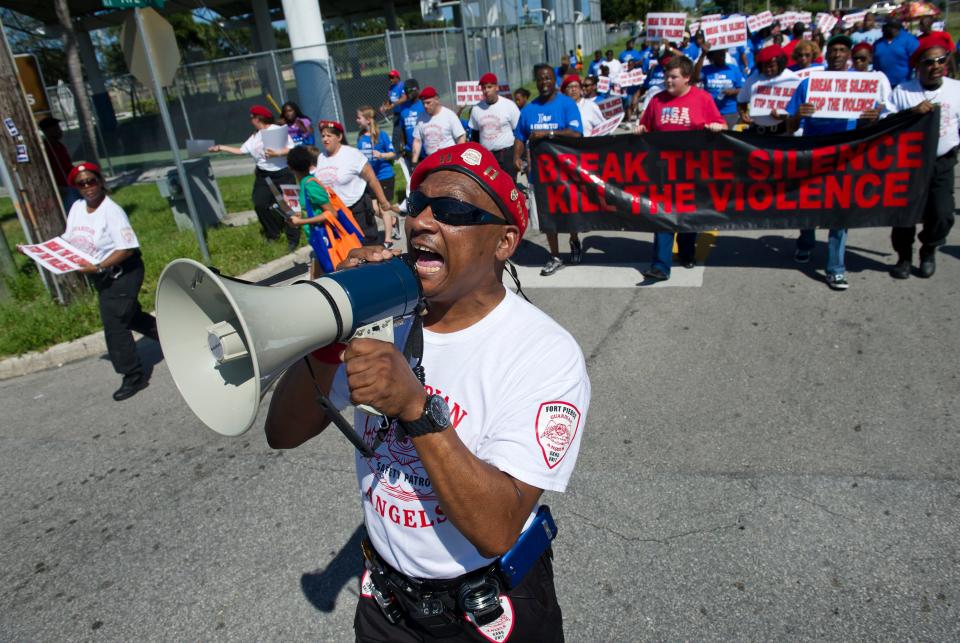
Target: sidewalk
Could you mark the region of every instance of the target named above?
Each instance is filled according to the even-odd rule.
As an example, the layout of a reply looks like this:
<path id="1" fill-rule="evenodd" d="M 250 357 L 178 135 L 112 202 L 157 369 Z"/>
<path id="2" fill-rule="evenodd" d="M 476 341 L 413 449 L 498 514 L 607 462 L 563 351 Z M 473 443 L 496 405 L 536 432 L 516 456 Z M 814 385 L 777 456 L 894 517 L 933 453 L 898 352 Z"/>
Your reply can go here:
<path id="1" fill-rule="evenodd" d="M 0 381 L 52 368 L 56 368 L 89 357 L 106 353 L 106 348 L 103 331 L 74 340 L 56 345 L 42 352 L 32 352 L 19 356 L 7 358 L 0 361 Z M 293 252 L 236 277 L 263 285 L 271 285 L 306 274 L 311 249 L 307 245 Z"/>

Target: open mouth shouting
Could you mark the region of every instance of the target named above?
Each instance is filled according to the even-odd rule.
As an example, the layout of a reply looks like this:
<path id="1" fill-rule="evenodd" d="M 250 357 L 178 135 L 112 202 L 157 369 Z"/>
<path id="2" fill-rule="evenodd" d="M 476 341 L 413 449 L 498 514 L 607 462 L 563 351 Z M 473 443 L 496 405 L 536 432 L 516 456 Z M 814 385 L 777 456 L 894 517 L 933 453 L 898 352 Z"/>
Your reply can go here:
<path id="1" fill-rule="evenodd" d="M 445 258 L 433 245 L 424 240 L 415 240 L 411 241 L 411 254 L 415 264 L 417 273 L 421 278 L 430 276 L 439 273 L 445 264 Z"/>

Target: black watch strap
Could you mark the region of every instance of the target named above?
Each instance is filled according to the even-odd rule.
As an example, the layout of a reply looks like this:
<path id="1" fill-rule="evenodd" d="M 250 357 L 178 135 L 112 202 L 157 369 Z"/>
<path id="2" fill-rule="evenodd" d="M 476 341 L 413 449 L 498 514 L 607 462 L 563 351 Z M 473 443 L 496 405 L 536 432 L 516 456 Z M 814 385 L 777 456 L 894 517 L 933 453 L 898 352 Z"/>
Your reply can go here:
<path id="1" fill-rule="evenodd" d="M 431 395 L 426 398 L 422 415 L 416 420 L 408 422 L 400 420 L 397 424 L 408 437 L 416 437 L 445 430 L 449 424 L 449 410 L 444 398 L 438 395 Z"/>

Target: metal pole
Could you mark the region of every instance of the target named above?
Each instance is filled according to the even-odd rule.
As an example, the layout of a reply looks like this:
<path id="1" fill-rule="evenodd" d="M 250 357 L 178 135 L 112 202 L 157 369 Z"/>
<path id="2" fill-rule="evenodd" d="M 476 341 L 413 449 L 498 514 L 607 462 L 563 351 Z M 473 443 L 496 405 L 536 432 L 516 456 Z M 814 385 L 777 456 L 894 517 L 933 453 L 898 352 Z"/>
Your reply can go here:
<path id="1" fill-rule="evenodd" d="M 462 2 L 460 8 L 461 22 L 463 38 L 463 43 L 465 56 L 467 76 L 469 79 L 473 79 L 472 67 L 470 63 L 470 57 L 471 59 L 469 44 L 469 38 L 467 32 L 465 13 Z"/>
<path id="2" fill-rule="evenodd" d="M 388 29 L 384 33 L 386 52 L 388 65 L 391 70 L 396 68 L 392 51 L 391 43 L 390 30 Z"/>
<path id="3" fill-rule="evenodd" d="M 177 88 L 178 101 L 180 106 L 189 140 L 194 138 L 189 118 L 183 99 L 183 85 L 181 82 Z"/>
<path id="4" fill-rule="evenodd" d="M 447 73 L 448 83 L 448 90 L 450 93 L 455 95 L 455 86 L 452 79 L 451 65 L 449 63 L 449 54 L 450 56 L 448 44 L 446 28 L 442 33 L 444 57 L 444 61 Z"/>
<path id="5" fill-rule="evenodd" d="M 176 167 L 180 183 L 183 188 L 188 210 L 192 220 L 201 255 L 205 263 L 210 264 L 211 260 L 204 236 L 204 231 L 201 225 L 192 193 L 192 189 L 183 166 L 172 123 L 166 103 L 162 87 L 157 76 L 152 43 L 147 32 L 144 27 L 141 9 L 134 9 L 135 19 L 139 35 L 144 45 L 145 56 L 158 105 Z"/>
<path id="6" fill-rule="evenodd" d="M 7 191 L 13 205 L 23 232 L 25 239 L 28 244 L 32 244 L 36 242 L 24 216 L 22 204 L 19 197 L 19 193 L 14 184 L 5 160 L 0 154 L 0 179 Z M 47 293 L 50 294 L 50 286 L 48 282 L 48 274 L 45 270 L 39 269 L 41 280 Z M 58 299 L 62 302 L 62 298 L 57 287 Z M 50 280 L 56 285 L 56 280 L 50 278 Z"/>
<path id="7" fill-rule="evenodd" d="M 287 101 L 286 89 L 277 59 L 275 51 L 271 51 L 270 54 L 275 77 L 277 82 L 277 87 L 279 91 L 279 96 L 282 103 L 286 103 Z"/>
<path id="8" fill-rule="evenodd" d="M 96 133 L 100 144 L 103 149 L 103 156 L 106 160 L 109 172 L 111 176 L 116 176 L 114 168 L 112 164 L 112 160 L 110 156 L 99 124 L 99 120 L 95 118 L 94 123 Z"/>
<path id="9" fill-rule="evenodd" d="M 407 44 L 405 30 L 401 29 L 401 36 L 403 56 L 404 71 L 407 78 L 411 77 L 409 65 L 409 56 L 407 48 Z"/>

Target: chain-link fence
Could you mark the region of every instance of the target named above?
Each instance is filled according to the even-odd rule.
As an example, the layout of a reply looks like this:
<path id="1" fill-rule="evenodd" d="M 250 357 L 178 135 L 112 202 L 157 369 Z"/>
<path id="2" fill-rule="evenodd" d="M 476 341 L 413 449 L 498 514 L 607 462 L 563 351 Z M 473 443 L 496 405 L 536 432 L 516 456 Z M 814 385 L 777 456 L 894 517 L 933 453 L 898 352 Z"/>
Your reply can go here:
<path id="1" fill-rule="evenodd" d="M 349 140 L 355 141 L 355 112 L 362 104 L 377 107 L 386 99 L 389 69 L 398 69 L 404 78 L 416 78 L 421 86 L 434 85 L 446 105 L 454 107 L 456 82 L 476 79 L 489 70 L 513 88 L 533 82 L 532 66 L 540 61 L 556 66 L 580 45 L 586 57 L 621 35 L 606 32 L 603 22 L 582 22 L 541 25 L 494 25 L 461 29 L 440 29 L 387 32 L 381 35 L 327 43 L 327 50 L 335 76 L 328 90 L 334 94 L 335 114 L 307 114 L 314 119 L 335 117 L 346 125 Z M 172 86 L 166 91 L 177 140 L 208 139 L 229 144 L 245 141 L 251 131 L 248 114 L 250 104 L 297 102 L 298 96 L 293 69 L 293 50 L 287 49 L 184 65 L 179 69 Z M 116 171 L 169 164 L 170 154 L 152 90 L 129 75 L 105 79 L 117 121 L 117 129 L 101 132 L 102 154 L 110 158 Z M 65 120 L 65 143 L 72 149 L 80 149 L 79 136 L 73 112 L 54 100 L 54 115 Z M 57 96 L 56 88 L 50 89 L 50 96 Z"/>

